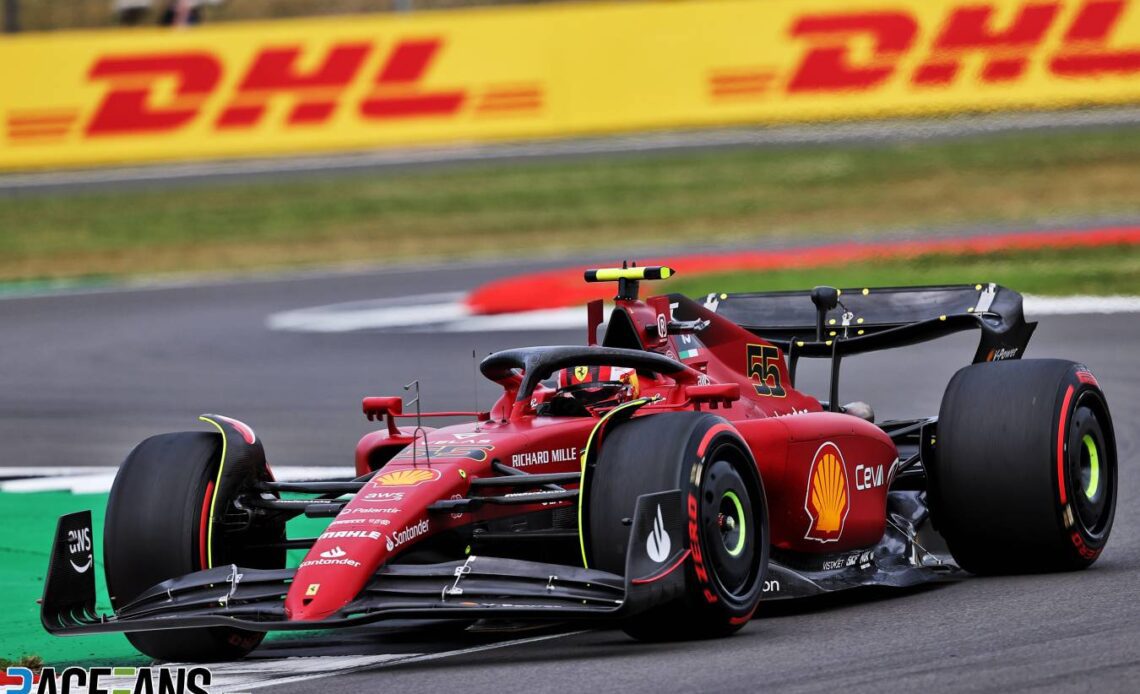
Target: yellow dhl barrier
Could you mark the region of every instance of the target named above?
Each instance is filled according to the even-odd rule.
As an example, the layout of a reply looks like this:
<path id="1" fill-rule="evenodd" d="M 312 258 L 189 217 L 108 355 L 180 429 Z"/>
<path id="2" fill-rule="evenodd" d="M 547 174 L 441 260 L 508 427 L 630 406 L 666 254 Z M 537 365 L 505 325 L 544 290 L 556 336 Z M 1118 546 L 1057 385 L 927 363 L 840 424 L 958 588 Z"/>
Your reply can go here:
<path id="1" fill-rule="evenodd" d="M 360 149 L 386 146 L 556 136 L 649 129 L 1140 102 L 1140 0 L 707 0 L 666 4 L 564 5 L 210 26 L 184 31 L 154 30 L 55 33 L 0 39 L 0 108 L 4 119 L 0 169 Z"/>

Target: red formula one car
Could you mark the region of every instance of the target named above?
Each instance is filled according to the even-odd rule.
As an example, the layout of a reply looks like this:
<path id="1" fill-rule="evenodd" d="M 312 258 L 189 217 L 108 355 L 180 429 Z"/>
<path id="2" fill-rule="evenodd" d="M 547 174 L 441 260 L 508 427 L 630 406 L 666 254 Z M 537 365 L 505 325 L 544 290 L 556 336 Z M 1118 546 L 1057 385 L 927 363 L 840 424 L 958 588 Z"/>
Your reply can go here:
<path id="1" fill-rule="evenodd" d="M 702 303 L 677 295 L 638 299 L 638 281 L 667 278 L 668 267 L 634 267 L 586 272 L 586 281 L 617 281 L 618 295 L 601 339 L 603 303 L 588 305 L 588 345 L 518 348 L 489 355 L 481 372 L 503 389 L 488 412 L 409 413 L 399 397 L 364 398 L 364 413 L 385 423 L 356 446 L 355 476 L 339 481 L 275 482 L 255 431 L 235 419 L 205 414 L 212 431 L 165 434 L 141 442 L 119 469 L 104 522 L 105 568 L 114 614 L 96 615 L 90 512 L 61 517 L 43 597 L 42 622 L 52 634 L 123 631 L 140 651 L 160 659 L 202 661 L 241 657 L 257 646 L 265 631 L 346 627 L 388 618 L 606 620 L 645 640 L 729 635 L 752 617 L 762 599 L 795 598 L 860 586 L 907 586 L 974 573 L 1031 572 L 1088 567 L 1106 546 L 1118 492 L 1116 450 L 1109 410 L 1097 381 L 1083 364 L 1057 360 L 1019 360 L 1035 325 L 1024 322 L 1019 294 L 995 285 L 711 295 Z M 916 343 L 972 327 L 982 334 L 973 363 L 957 372 L 946 389 L 939 416 L 878 423 L 867 404 L 836 402 L 840 364 L 846 355 Z M 831 360 L 831 396 L 824 402 L 794 389 L 797 362 L 805 357 Z M 331 519 L 319 537 L 286 538 L 285 521 L 300 514 Z M 468 417 L 467 423 L 431 429 L 419 422 L 433 416 Z M 299 567 L 285 568 L 288 548 L 308 549 Z"/>

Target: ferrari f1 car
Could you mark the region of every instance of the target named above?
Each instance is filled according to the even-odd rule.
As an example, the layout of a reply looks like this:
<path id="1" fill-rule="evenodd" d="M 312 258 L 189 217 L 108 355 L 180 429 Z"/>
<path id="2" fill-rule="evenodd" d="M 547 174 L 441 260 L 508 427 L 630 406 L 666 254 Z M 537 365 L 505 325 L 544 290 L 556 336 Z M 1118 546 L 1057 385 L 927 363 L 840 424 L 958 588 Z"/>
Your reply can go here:
<path id="1" fill-rule="evenodd" d="M 1117 492 L 1117 453 L 1108 405 L 1095 377 L 1079 362 L 1020 359 L 1036 324 L 1024 321 L 1020 294 L 994 284 L 957 286 L 709 295 L 703 302 L 675 295 L 638 299 L 639 281 L 668 278 L 667 267 L 627 267 L 587 271 L 586 281 L 617 281 L 615 304 L 603 327 L 603 302 L 588 304 L 587 345 L 516 348 L 488 355 L 479 367 L 503 392 L 486 412 L 414 412 L 398 397 L 367 397 L 363 414 L 382 423 L 357 444 L 354 475 L 338 481 L 276 482 L 254 429 L 219 414 L 200 417 L 213 430 L 155 435 L 137 446 L 119 469 L 106 511 L 103 557 L 113 614 L 96 614 L 91 512 L 64 515 L 59 522 L 42 601 L 42 623 L 55 635 L 124 632 L 139 651 L 162 660 L 204 661 L 240 658 L 256 647 L 266 631 L 340 628 L 392 618 L 606 621 L 644 640 L 724 637 L 748 622 L 762 600 L 796 598 L 863 586 L 903 587 L 965 575 L 1081 569 L 1097 561 L 1112 528 Z M 918 343 L 968 328 L 981 331 L 974 359 L 951 378 L 937 415 L 876 423 L 868 404 L 837 402 L 840 363 L 850 355 Z M 830 397 L 817 399 L 795 389 L 797 364 L 808 357 L 831 360 Z M 302 515 L 331 520 L 318 537 L 286 537 L 286 520 Z M 435 417 L 467 418 L 467 422 L 433 429 L 422 422 Z M 297 567 L 286 567 L 287 549 L 308 551 Z"/>

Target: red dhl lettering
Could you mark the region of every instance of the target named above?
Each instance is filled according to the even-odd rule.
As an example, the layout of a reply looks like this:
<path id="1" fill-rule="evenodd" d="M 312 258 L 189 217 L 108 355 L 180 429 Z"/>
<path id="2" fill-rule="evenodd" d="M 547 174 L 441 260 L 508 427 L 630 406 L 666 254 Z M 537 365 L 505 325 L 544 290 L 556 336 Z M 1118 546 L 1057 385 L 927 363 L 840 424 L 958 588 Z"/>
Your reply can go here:
<path id="1" fill-rule="evenodd" d="M 914 73 L 913 82 L 922 85 L 948 84 L 957 77 L 964 54 L 980 51 L 987 56 L 980 76 L 983 82 L 1006 81 L 1020 77 L 1028 63 L 1027 51 L 1041 42 L 1060 8 L 1056 3 L 1024 5 L 1010 25 L 1000 29 L 994 28 L 992 17 L 995 8 L 985 6 L 957 8 L 951 14 L 935 42 L 931 58 Z"/>
<path id="2" fill-rule="evenodd" d="M 1056 30 L 1063 2 L 1026 2 L 1010 18 L 1000 22 L 994 5 L 970 5 L 951 8 L 941 26 L 931 28 L 932 39 L 925 49 L 915 41 L 922 33 L 917 19 L 903 11 L 890 11 L 805 15 L 794 20 L 788 28 L 789 36 L 808 45 L 786 86 L 789 94 L 872 90 L 887 83 L 899 68 L 902 57 L 922 51 L 922 61 L 904 79 L 917 87 L 948 86 L 961 78 L 962 67 L 967 56 L 982 55 L 982 66 L 979 78 L 982 83 L 1003 83 L 1023 78 L 1033 60 L 1038 60 L 1055 76 L 1070 78 L 1093 78 L 1108 74 L 1125 74 L 1140 71 L 1140 46 L 1112 48 L 1114 31 L 1127 9 L 1127 0 L 1086 0 L 1061 32 L 1061 47 L 1051 56 L 1038 55 L 1050 32 Z M 851 58 L 856 41 L 871 42 L 873 54 L 859 63 Z"/>
<path id="3" fill-rule="evenodd" d="M 214 90 L 222 74 L 221 62 L 208 53 L 195 52 L 169 55 L 112 56 L 99 59 L 90 70 L 89 78 L 93 80 L 109 80 L 111 88 L 96 111 L 87 128 L 88 135 L 115 135 L 127 132 L 156 132 L 173 130 L 183 126 L 193 120 L 207 96 Z M 152 85 L 161 78 L 174 78 L 176 87 L 173 101 L 165 104 L 151 104 Z"/>
<path id="4" fill-rule="evenodd" d="M 917 22 L 906 14 L 899 12 L 881 12 L 826 16 L 810 16 L 801 18 L 793 24 L 791 31 L 792 37 L 804 37 L 815 44 L 805 55 L 788 86 L 790 92 L 850 90 L 871 88 L 882 84 L 894 72 L 896 62 L 911 46 L 919 28 Z M 852 65 L 849 58 L 849 44 L 853 38 L 860 35 L 869 36 L 874 42 L 874 57 L 867 65 Z"/>
<path id="5" fill-rule="evenodd" d="M 376 78 L 376 85 L 371 97 L 361 103 L 361 114 L 366 117 L 379 119 L 450 115 L 458 111 L 466 94 L 461 90 L 421 93 L 412 90 L 407 93 L 401 90 L 413 88 L 420 82 L 442 43 L 437 39 L 418 41 L 407 41 L 399 44 Z"/>
<path id="6" fill-rule="evenodd" d="M 254 126 L 262 117 L 272 96 L 283 93 L 294 96 L 295 104 L 288 118 L 289 125 L 318 123 L 328 120 L 333 114 L 342 92 L 352 82 L 371 50 L 369 43 L 352 43 L 333 46 L 327 53 L 321 65 L 310 73 L 300 74 L 295 66 L 301 54 L 301 47 L 293 47 L 264 50 L 258 55 L 238 88 L 238 93 L 217 119 L 217 127 L 225 129 Z"/>
<path id="7" fill-rule="evenodd" d="M 1065 35 L 1065 47 L 1052 60 L 1050 66 L 1052 72 L 1060 76 L 1071 77 L 1094 76 L 1109 73 L 1128 73 L 1140 71 L 1140 46 L 1116 50 L 1109 47 L 1114 29 L 1125 10 L 1125 0 L 1097 0 L 1085 3 Z"/>
<path id="8" fill-rule="evenodd" d="M 91 81 L 107 81 L 109 88 L 86 131 L 93 136 L 167 132 L 185 127 L 200 115 L 208 97 L 213 95 L 223 75 L 223 64 L 216 56 L 204 52 L 101 57 L 87 75 Z M 265 48 L 255 56 L 234 93 L 216 117 L 213 127 L 224 131 L 257 127 L 264 119 L 270 100 L 284 96 L 294 100 L 285 125 L 289 127 L 322 124 L 333 117 L 345 92 L 356 79 L 375 46 L 368 42 L 347 42 L 331 46 L 318 66 L 306 72 L 300 69 L 302 45 Z M 377 72 L 370 94 L 359 104 L 358 113 L 365 121 L 448 116 L 458 113 L 468 94 L 462 89 L 427 91 L 420 86 L 443 44 L 440 38 L 405 40 L 395 44 Z M 174 98 L 168 103 L 155 103 L 159 82 L 172 79 L 175 85 Z"/>

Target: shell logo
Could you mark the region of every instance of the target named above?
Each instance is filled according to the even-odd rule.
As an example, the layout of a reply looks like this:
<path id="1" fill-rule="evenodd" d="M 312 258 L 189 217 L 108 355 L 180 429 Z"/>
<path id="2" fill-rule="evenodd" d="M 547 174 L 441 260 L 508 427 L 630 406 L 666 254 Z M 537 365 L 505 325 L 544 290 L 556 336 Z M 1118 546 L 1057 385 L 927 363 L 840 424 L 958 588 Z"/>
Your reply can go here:
<path id="1" fill-rule="evenodd" d="M 421 483 L 440 479 L 441 474 L 438 470 L 419 468 L 403 469 L 384 473 L 373 479 L 373 483 L 378 486 L 397 487 L 407 487 L 416 486 Z"/>
<path id="2" fill-rule="evenodd" d="M 835 542 L 841 537 L 850 506 L 850 489 L 844 461 L 839 449 L 833 442 L 826 442 L 817 450 L 809 473 L 805 504 L 805 510 L 811 520 L 805 538 L 822 542 Z"/>

